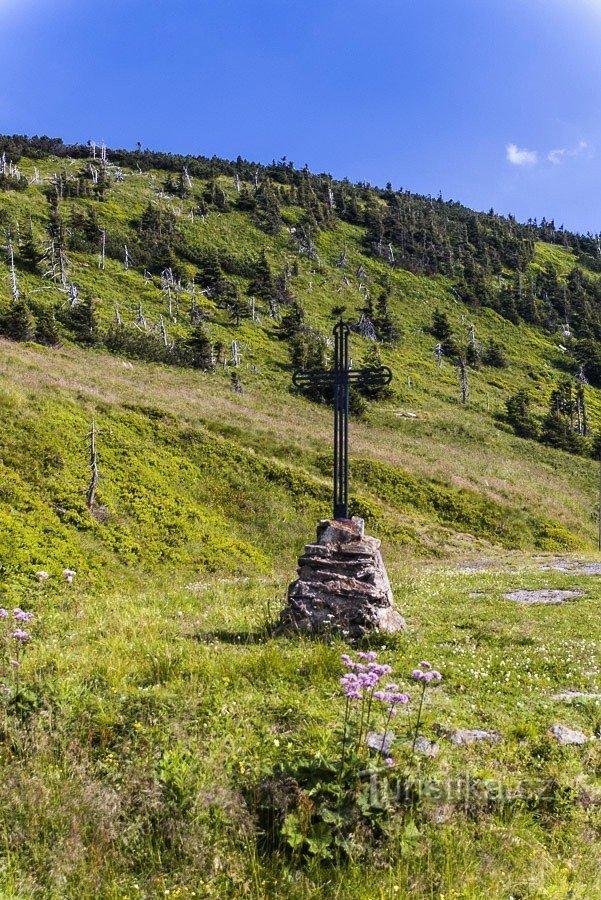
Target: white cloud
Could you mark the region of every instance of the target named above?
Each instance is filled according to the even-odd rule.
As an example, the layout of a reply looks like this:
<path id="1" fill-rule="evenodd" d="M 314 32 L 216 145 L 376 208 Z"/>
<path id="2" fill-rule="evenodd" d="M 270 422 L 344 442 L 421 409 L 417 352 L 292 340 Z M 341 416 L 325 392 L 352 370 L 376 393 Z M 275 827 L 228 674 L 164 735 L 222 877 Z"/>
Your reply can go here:
<path id="1" fill-rule="evenodd" d="M 534 150 L 520 150 L 516 144 L 507 144 L 507 158 L 512 165 L 517 166 L 535 166 L 538 161 L 538 153 Z"/>
<path id="2" fill-rule="evenodd" d="M 519 166 L 528 166 L 535 165 L 538 161 L 538 152 L 524 149 L 520 149 L 514 144 L 509 144 L 506 149 L 506 158 L 511 164 Z"/>
<path id="3" fill-rule="evenodd" d="M 572 158 L 580 156 L 588 149 L 588 143 L 585 141 L 580 141 L 574 148 L 562 148 L 551 150 L 548 154 L 547 159 L 555 165 L 559 165 L 566 157 L 572 157 Z"/>

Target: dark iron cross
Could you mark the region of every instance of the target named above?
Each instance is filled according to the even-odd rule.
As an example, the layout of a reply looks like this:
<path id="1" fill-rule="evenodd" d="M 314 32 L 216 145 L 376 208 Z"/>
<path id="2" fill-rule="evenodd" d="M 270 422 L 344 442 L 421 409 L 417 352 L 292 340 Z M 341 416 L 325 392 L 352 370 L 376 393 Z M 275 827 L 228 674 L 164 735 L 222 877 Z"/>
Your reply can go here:
<path id="1" fill-rule="evenodd" d="M 295 371 L 292 379 L 295 386 L 301 388 L 318 387 L 333 391 L 334 413 L 334 460 L 333 483 L 333 519 L 338 520 L 349 520 L 348 499 L 348 486 L 349 474 L 348 457 L 349 417 L 349 396 L 350 386 L 354 385 L 368 391 L 381 388 L 389 384 L 392 378 L 392 371 L 386 366 L 368 366 L 355 370 L 350 368 L 349 342 L 350 328 L 348 324 L 341 321 L 333 329 L 335 345 L 334 367 L 330 370 Z"/>

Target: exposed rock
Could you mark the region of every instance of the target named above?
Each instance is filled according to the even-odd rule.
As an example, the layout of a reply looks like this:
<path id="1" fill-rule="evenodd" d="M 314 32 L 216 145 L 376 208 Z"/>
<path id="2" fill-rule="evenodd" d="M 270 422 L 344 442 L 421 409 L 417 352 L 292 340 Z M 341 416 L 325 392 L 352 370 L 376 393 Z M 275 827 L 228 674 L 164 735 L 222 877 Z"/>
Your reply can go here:
<path id="1" fill-rule="evenodd" d="M 288 605 L 282 613 L 276 634 L 291 630 L 312 633 L 335 631 L 354 639 L 371 632 L 397 633 L 405 628 L 405 621 L 394 608 L 392 591 L 380 551 L 380 541 L 364 534 L 364 522 L 357 518 L 345 521 L 323 520 L 318 526 L 316 543 L 307 545 L 299 561 L 298 579 L 291 584 L 288 590 Z"/>
<path id="2" fill-rule="evenodd" d="M 575 561 L 571 561 L 560 559 L 547 564 L 538 566 L 542 570 L 555 570 L 576 575 L 597 576 L 601 575 L 601 563 L 593 562 L 584 563 Z"/>
<path id="3" fill-rule="evenodd" d="M 451 735 L 451 742 L 455 745 L 459 746 L 470 745 L 480 741 L 486 741 L 490 743 L 499 743 L 502 739 L 500 734 L 496 732 L 491 732 L 479 729 L 457 729 Z"/>
<path id="4" fill-rule="evenodd" d="M 365 743 L 370 749 L 380 753 L 384 756 L 389 757 L 395 738 L 395 733 L 388 729 L 385 734 L 376 732 L 368 732 L 366 736 Z"/>
<path id="5" fill-rule="evenodd" d="M 588 742 L 587 736 L 581 731 L 573 729 L 561 724 L 555 724 L 550 728 L 550 733 L 561 745 L 581 745 Z"/>
<path id="6" fill-rule="evenodd" d="M 601 701 L 601 693 L 591 693 L 568 690 L 569 691 L 560 692 L 552 696 L 551 700 L 562 702 L 569 702 L 580 699 L 584 700 Z"/>
<path id="7" fill-rule="evenodd" d="M 585 575 L 596 576 L 601 575 L 601 563 L 588 563 L 580 565 L 577 570 L 577 574 L 581 574 Z"/>
<path id="8" fill-rule="evenodd" d="M 504 598 L 526 605 L 533 605 L 537 604 L 550 605 L 559 604 L 578 597 L 584 596 L 585 592 L 581 590 L 567 590 L 541 589 L 539 590 L 520 590 L 509 592 L 504 594 Z"/>
<path id="9" fill-rule="evenodd" d="M 432 758 L 436 757 L 439 754 L 440 748 L 438 744 L 431 741 L 427 738 L 425 736 L 419 735 L 416 740 L 415 745 L 415 751 L 425 756 Z M 405 742 L 407 746 L 412 746 L 414 742 L 410 741 Z"/>

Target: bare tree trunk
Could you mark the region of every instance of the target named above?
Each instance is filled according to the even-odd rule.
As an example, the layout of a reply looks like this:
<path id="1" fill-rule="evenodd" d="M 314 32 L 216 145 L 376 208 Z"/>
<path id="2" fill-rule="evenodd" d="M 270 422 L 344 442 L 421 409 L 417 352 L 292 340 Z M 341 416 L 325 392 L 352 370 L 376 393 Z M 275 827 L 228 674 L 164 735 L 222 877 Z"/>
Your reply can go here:
<path id="1" fill-rule="evenodd" d="M 106 245 L 106 230 L 102 228 L 101 233 L 101 252 L 99 264 L 99 268 L 104 271 L 105 267 Z"/>
<path id="2" fill-rule="evenodd" d="M 166 348 L 169 347 L 169 343 L 167 334 L 166 329 L 162 315 L 159 318 L 159 327 L 160 331 L 163 341 L 163 343 Z"/>
<path id="3" fill-rule="evenodd" d="M 91 429 L 88 435 L 89 443 L 89 457 L 90 479 L 86 497 L 88 510 L 93 513 L 95 505 L 97 488 L 99 479 L 98 460 L 96 448 L 96 436 L 95 421 L 93 418 L 91 424 Z"/>
<path id="4" fill-rule="evenodd" d="M 10 230 L 7 233 L 7 251 L 9 260 L 10 272 L 10 278 L 12 299 L 15 304 L 19 299 L 20 295 L 16 271 L 14 263 L 14 256 Z"/>
<path id="5" fill-rule="evenodd" d="M 62 240 L 61 244 L 58 249 L 58 256 L 60 275 L 61 284 L 66 288 L 67 284 L 67 262 L 66 257 L 64 251 L 62 247 Z"/>
<path id="6" fill-rule="evenodd" d="M 469 395 L 469 388 L 467 366 L 465 360 L 459 359 L 458 363 L 460 382 L 462 403 L 466 405 Z"/>
<path id="7" fill-rule="evenodd" d="M 147 327 L 147 321 L 143 313 L 141 301 L 139 301 L 138 304 L 136 323 L 138 325 L 145 330 Z"/>

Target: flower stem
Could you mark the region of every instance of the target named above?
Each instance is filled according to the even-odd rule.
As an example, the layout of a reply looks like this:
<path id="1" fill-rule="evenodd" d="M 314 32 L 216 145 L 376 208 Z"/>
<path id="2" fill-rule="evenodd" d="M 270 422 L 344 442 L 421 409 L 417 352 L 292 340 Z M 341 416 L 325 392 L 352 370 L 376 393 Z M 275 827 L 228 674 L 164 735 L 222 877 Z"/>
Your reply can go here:
<path id="1" fill-rule="evenodd" d="M 346 701 L 345 712 L 343 724 L 342 747 L 341 753 L 340 774 L 340 778 L 341 780 L 344 768 L 346 750 L 346 742 L 349 714 L 350 704 L 350 700 L 347 696 Z"/>
<path id="2" fill-rule="evenodd" d="M 383 754 L 389 725 L 392 717 L 394 707 L 391 706 L 389 712 L 388 717 L 385 724 L 381 747 L 380 748 L 380 753 Z"/>
<path id="3" fill-rule="evenodd" d="M 419 727 L 421 722 L 421 716 L 424 699 L 425 695 L 426 687 L 426 683 L 425 680 L 422 684 L 422 690 L 416 723 L 414 735 L 412 744 L 412 748 L 410 762 L 412 762 L 414 757 L 416 744 L 418 736 Z"/>

